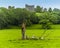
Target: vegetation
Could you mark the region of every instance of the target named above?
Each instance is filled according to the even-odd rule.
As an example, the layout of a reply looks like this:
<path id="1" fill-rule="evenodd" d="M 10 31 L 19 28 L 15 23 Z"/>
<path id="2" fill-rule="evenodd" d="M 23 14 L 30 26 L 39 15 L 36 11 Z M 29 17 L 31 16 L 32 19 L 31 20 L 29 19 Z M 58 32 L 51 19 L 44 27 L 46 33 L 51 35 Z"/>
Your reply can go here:
<path id="1" fill-rule="evenodd" d="M 55 48 L 60 47 L 60 30 L 58 29 L 54 30 L 56 29 L 51 30 L 47 30 L 46 33 L 45 35 L 44 33 L 44 38 L 46 39 L 42 40 L 20 40 L 21 38 L 21 30 L 19 29 L 7 29 L 3 30 L 0 30 L 0 48 L 26 48 L 24 47 L 29 48 L 37 48 L 35 47 L 42 48 L 40 47 L 45 48 L 50 48 L 48 47 L 53 48 Z M 44 30 L 37 29 L 33 30 L 34 29 L 30 30 L 27 29 L 26 31 L 26 35 L 28 35 L 30 37 L 34 36 L 32 35 L 34 34 L 37 38 L 41 36 L 41 35 Z M 37 33 L 36 34 L 36 32 L 37 32 Z"/>
<path id="2" fill-rule="evenodd" d="M 26 26 L 30 26 L 34 24 L 41 24 L 41 22 L 45 22 L 46 25 L 45 28 L 49 28 L 48 26 L 50 26 L 50 24 L 60 24 L 60 10 L 56 8 L 53 9 L 52 8 L 46 9 L 46 8 L 42 8 L 42 7 L 38 6 L 35 8 L 35 12 L 31 12 L 25 9 L 25 8 L 15 8 L 14 6 L 9 6 L 8 8 L 0 7 L 0 29 L 4 29 L 4 28 L 10 28 L 10 26 L 19 26 L 20 27 L 22 23 L 22 22 L 25 22 L 26 23 Z M 42 23 L 42 27 L 44 25 L 44 23 Z M 48 21 L 50 21 L 48 22 Z M 49 23 L 51 23 L 49 24 Z M 47 26 L 47 25 L 49 25 Z M 44 27 L 43 28 L 44 28 Z"/>
<path id="3" fill-rule="evenodd" d="M 36 47 L 41 48 L 49 48 L 50 47 L 51 48 L 56 47 L 54 48 L 59 47 L 60 47 L 60 38 L 59 40 L 60 37 L 60 33 L 59 35 L 60 29 L 59 31 L 60 28 L 60 9 L 54 8 L 55 9 L 49 8 L 50 9 L 39 7 L 41 6 L 37 6 L 35 9 L 35 12 L 33 12 L 29 11 L 24 8 L 16 8 L 13 6 L 9 6 L 8 8 L 0 7 L 0 29 L 4 29 L 5 30 L 0 30 L 0 48 L 26 48 L 24 47 L 29 48 L 38 48 Z M 22 39 L 28 38 L 27 39 L 29 38 L 30 39 L 34 37 L 35 37 L 34 40 L 22 40 L 21 39 L 22 36 Z M 20 30 L 21 26 L 23 26 L 24 26 L 24 27 L 22 27 L 22 31 L 21 33 L 21 28 Z M 25 31 L 25 26 L 26 24 L 26 33 Z M 25 23 L 24 25 L 21 23 Z M 12 29 L 10 29 L 8 28 L 12 28 Z M 13 29 L 13 28 L 17 28 L 15 29 Z M 40 38 L 43 37 L 42 39 Z M 57 25 L 58 23 L 59 25 Z"/>

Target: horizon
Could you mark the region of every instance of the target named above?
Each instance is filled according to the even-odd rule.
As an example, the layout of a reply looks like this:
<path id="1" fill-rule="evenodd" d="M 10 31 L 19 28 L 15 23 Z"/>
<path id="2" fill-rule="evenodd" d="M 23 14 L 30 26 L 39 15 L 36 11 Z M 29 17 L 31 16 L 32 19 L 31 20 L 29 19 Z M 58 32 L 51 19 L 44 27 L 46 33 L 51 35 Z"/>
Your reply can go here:
<path id="1" fill-rule="evenodd" d="M 44 8 L 48 8 L 47 9 L 51 7 L 52 9 L 56 8 L 60 9 L 60 0 L 17 0 L 19 1 L 15 0 L 11 1 L 13 0 L 7 0 L 3 1 L 5 0 L 0 0 L 0 7 L 3 7 L 8 8 L 8 6 L 15 6 L 17 8 L 25 8 L 25 4 L 32 5 L 34 5 L 36 8 L 36 6 L 40 6 Z"/>

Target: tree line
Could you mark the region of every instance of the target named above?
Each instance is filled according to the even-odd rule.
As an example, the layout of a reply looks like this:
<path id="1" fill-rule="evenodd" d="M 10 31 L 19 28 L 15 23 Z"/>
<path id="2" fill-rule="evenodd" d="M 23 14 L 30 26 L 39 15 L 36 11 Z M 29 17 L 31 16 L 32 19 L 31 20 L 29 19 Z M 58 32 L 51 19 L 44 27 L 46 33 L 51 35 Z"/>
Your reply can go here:
<path id="1" fill-rule="evenodd" d="M 49 30 L 50 26 L 48 25 L 53 24 L 60 24 L 60 9 L 54 8 L 55 9 L 49 8 L 49 9 L 38 6 L 35 8 L 35 12 L 33 12 L 29 11 L 24 8 L 16 8 L 13 6 L 9 6 L 8 8 L 2 7 L 0 7 L 0 29 L 9 28 L 11 26 L 21 26 L 22 22 L 25 22 L 26 24 L 26 26 L 31 26 L 33 24 L 42 24 L 42 28 L 48 28 Z"/>

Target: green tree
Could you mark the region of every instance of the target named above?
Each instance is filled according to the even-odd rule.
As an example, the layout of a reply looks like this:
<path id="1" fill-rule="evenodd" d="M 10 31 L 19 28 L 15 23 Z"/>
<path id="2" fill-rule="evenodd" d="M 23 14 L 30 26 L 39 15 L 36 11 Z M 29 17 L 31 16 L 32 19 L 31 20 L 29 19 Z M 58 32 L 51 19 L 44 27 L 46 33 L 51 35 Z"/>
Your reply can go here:
<path id="1" fill-rule="evenodd" d="M 43 13 L 40 17 L 40 24 L 41 24 L 43 29 L 50 29 L 52 27 L 50 26 L 51 24 L 50 17 L 51 19 L 50 13 Z"/>
<path id="2" fill-rule="evenodd" d="M 51 13 L 52 12 L 52 8 L 49 8 L 48 11 L 49 12 Z"/>
<path id="3" fill-rule="evenodd" d="M 44 7 L 43 12 L 47 12 L 47 8 L 45 8 Z"/>
<path id="4" fill-rule="evenodd" d="M 49 20 L 43 19 L 45 20 L 41 20 L 40 22 L 42 26 L 43 29 L 51 29 L 51 22 Z"/>
<path id="5" fill-rule="evenodd" d="M 54 7 L 53 12 L 60 12 L 60 9 L 55 8 Z"/>
<path id="6" fill-rule="evenodd" d="M 3 29 L 7 27 L 8 25 L 7 21 L 5 20 L 7 19 L 6 16 L 6 15 L 2 9 L 6 9 L 4 8 L 0 8 L 1 9 L 0 16 L 0 29 Z"/>
<path id="7" fill-rule="evenodd" d="M 38 24 L 40 19 L 39 19 L 38 15 L 37 17 L 35 13 L 32 13 L 30 16 L 30 20 L 32 23 L 33 24 Z"/>
<path id="8" fill-rule="evenodd" d="M 38 6 L 36 6 L 35 11 L 39 13 L 43 12 L 42 11 L 42 7 Z"/>

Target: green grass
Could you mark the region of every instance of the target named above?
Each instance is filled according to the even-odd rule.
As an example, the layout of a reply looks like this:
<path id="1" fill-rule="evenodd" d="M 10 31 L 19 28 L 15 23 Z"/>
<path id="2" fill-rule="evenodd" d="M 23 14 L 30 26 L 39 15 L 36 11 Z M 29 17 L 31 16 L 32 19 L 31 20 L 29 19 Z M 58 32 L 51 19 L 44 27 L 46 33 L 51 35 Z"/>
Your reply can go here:
<path id="1" fill-rule="evenodd" d="M 28 27 L 25 28 L 29 29 L 41 29 L 41 24 L 34 24 Z M 51 25 L 52 29 L 60 29 L 60 25 L 58 24 L 56 25 Z M 7 29 L 21 29 L 21 27 L 17 26 L 11 26 Z"/>
<path id="2" fill-rule="evenodd" d="M 55 29 L 60 29 L 60 25 L 59 24 L 57 25 L 52 25 L 52 28 Z"/>
<path id="3" fill-rule="evenodd" d="M 41 24 L 34 24 L 29 27 L 26 28 L 28 29 L 41 29 Z M 51 25 L 52 29 L 60 29 L 60 25 L 59 24 L 57 25 Z"/>
<path id="4" fill-rule="evenodd" d="M 18 40 L 21 39 L 21 30 L 19 29 L 6 29 L 4 30 L 0 30 L 0 48 L 60 48 L 60 30 L 58 29 L 54 30 L 56 29 L 49 30 L 48 29 L 44 35 L 45 37 L 44 38 L 46 39 L 42 40 Z M 44 31 L 44 30 L 39 29 L 41 30 L 37 29 L 30 29 L 32 30 L 28 29 L 26 31 L 26 35 L 30 37 L 32 37 L 34 34 L 36 37 L 40 37 Z"/>

